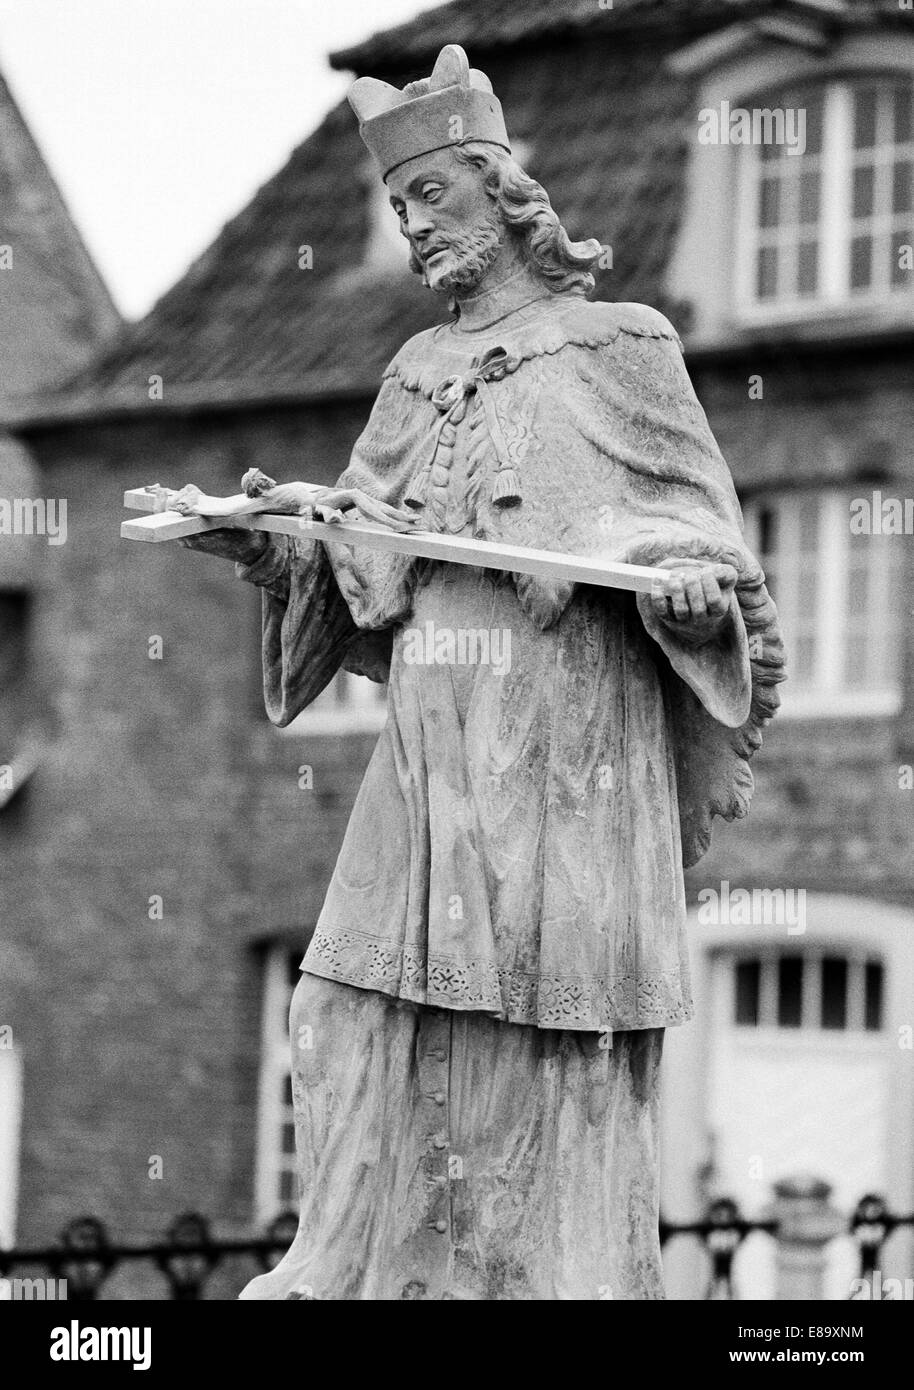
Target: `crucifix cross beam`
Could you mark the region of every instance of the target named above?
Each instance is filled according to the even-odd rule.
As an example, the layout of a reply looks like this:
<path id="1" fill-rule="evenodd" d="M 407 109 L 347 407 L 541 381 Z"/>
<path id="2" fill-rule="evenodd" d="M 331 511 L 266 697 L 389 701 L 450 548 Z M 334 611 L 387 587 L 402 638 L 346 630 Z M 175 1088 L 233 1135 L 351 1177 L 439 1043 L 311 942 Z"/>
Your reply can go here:
<path id="1" fill-rule="evenodd" d="M 309 516 L 266 512 L 212 516 L 186 516 L 175 510 L 161 510 L 164 491 L 158 484 L 125 491 L 124 507 L 147 514 L 121 523 L 121 538 L 150 542 L 173 540 L 228 527 L 317 540 L 331 544 L 357 546 L 481 568 L 520 573 L 648 594 L 658 585 L 665 591 L 666 569 L 570 555 L 560 552 L 416 530 L 401 532 L 364 520 L 319 521 Z"/>

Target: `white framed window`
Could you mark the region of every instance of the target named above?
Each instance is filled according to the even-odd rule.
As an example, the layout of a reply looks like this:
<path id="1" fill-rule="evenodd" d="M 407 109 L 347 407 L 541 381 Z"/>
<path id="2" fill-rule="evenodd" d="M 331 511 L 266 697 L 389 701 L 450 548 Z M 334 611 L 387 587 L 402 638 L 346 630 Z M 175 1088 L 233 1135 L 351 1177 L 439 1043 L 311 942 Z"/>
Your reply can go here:
<path id="1" fill-rule="evenodd" d="M 853 534 L 851 528 L 851 492 L 838 489 L 808 489 L 771 494 L 751 499 L 744 507 L 747 545 L 759 557 L 770 593 L 778 608 L 787 652 L 788 678 L 781 690 L 783 714 L 812 715 L 895 714 L 901 705 L 902 586 L 903 536 Z"/>
<path id="2" fill-rule="evenodd" d="M 15 1244 L 18 1203 L 19 1167 L 23 1100 L 23 1083 L 21 1054 L 12 1044 L 12 1026 L 0 1020 L 0 1249 L 9 1249 Z"/>
<path id="3" fill-rule="evenodd" d="M 884 969 L 881 961 L 872 957 L 822 950 L 751 955 L 736 954 L 732 958 L 732 1024 L 738 1028 L 801 1029 L 828 1032 L 876 1033 L 883 1028 Z"/>
<path id="4" fill-rule="evenodd" d="M 857 306 L 885 303 L 914 290 L 910 248 L 914 245 L 914 82 L 908 77 L 879 76 L 832 82 L 786 92 L 767 104 L 770 108 L 805 112 L 805 150 L 801 154 L 786 143 L 760 142 L 737 147 L 737 306 L 742 316 L 754 320 L 828 310 L 848 312 Z"/>
<path id="5" fill-rule="evenodd" d="M 285 728 L 279 732 L 284 735 L 330 736 L 352 733 L 372 733 L 380 731 L 386 719 L 387 697 L 387 685 L 340 670 L 322 693 Z"/>
<path id="6" fill-rule="evenodd" d="M 294 1123 L 291 1082 L 291 1046 L 289 1034 L 289 1013 L 292 994 L 299 977 L 299 968 L 304 952 L 302 947 L 292 949 L 283 943 L 268 947 L 263 962 L 261 1017 L 261 1043 L 258 1094 L 257 1147 L 255 1177 L 255 1220 L 264 1226 L 282 1212 L 297 1209 L 299 1199 L 295 1158 Z"/>

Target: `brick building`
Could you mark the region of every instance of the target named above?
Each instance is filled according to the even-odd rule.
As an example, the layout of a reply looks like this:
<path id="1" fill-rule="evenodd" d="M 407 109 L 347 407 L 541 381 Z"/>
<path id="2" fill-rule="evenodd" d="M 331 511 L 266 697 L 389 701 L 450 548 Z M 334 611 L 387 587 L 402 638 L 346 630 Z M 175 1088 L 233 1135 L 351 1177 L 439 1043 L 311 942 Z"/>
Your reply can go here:
<path id="1" fill-rule="evenodd" d="M 756 763 L 757 798 L 748 823 L 717 827 L 710 854 L 691 872 L 699 1019 L 668 1037 L 666 1203 L 670 1216 L 691 1217 L 713 1191 L 734 1191 L 747 1210 L 762 1210 L 774 1179 L 803 1166 L 830 1180 L 843 1207 L 874 1186 L 898 1208 L 914 1205 L 914 1054 L 905 1046 L 914 981 L 910 764 L 914 762 L 914 645 L 909 638 L 910 537 L 851 531 L 852 500 L 912 492 L 914 285 L 913 17 L 895 4 L 620 0 L 610 9 L 588 4 L 461 0 L 333 57 L 334 66 L 402 83 L 426 71 L 443 42 L 461 42 L 491 77 L 527 167 L 546 187 L 572 236 L 596 236 L 613 251 L 596 296 L 653 303 L 683 332 L 689 369 L 733 473 L 784 618 L 793 670 L 783 712 Z M 33 679 L 50 700 L 57 726 L 27 793 L 3 813 L 3 940 L 13 953 L 11 1017 L 24 1073 L 19 1234 L 44 1238 L 85 1207 L 125 1234 L 158 1228 L 180 1208 L 201 1207 L 227 1231 L 270 1216 L 293 1197 L 283 1004 L 321 900 L 380 714 L 372 691 L 339 682 L 288 732 L 271 730 L 259 708 L 258 599 L 224 564 L 173 548 L 119 542 L 122 490 L 156 480 L 230 492 L 252 464 L 277 477 L 331 481 L 343 468 L 386 364 L 404 337 L 434 322 L 439 307 L 405 271 L 403 247 L 346 105 L 339 106 L 148 316 L 62 389 L 6 414 L 41 469 L 45 495 L 69 499 L 69 541 L 42 554 L 47 578 L 32 620 Z M 804 131 L 771 125 L 772 138 L 736 143 L 733 110 L 804 113 Z M 778 894 L 768 918 L 733 912 L 741 890 Z M 744 1279 L 765 1289 L 764 1257 L 751 1256 Z M 777 906 L 803 892 L 802 928 Z M 840 1292 L 847 1251 L 832 1271 Z"/>
<path id="2" fill-rule="evenodd" d="M 46 906 L 38 906 L 41 890 L 38 863 L 50 826 L 35 818 L 30 783 L 54 736 L 54 695 L 47 682 L 39 680 L 29 655 L 34 623 L 52 598 L 45 552 L 65 542 L 66 514 L 48 505 L 33 458 L 21 443 L 0 427 L 0 818 L 2 898 L 0 902 L 0 1243 L 8 1243 L 14 1228 L 22 1099 L 22 1061 L 29 1041 L 33 1058 L 38 1033 L 29 1038 L 23 1020 L 38 1007 L 39 982 L 54 978 L 41 969 L 50 924 Z M 83 366 L 116 331 L 121 321 L 7 85 L 0 74 L 0 412 L 7 413 L 26 395 L 34 401 Z M 42 1067 L 29 1068 L 30 1119 L 39 1120 Z"/>

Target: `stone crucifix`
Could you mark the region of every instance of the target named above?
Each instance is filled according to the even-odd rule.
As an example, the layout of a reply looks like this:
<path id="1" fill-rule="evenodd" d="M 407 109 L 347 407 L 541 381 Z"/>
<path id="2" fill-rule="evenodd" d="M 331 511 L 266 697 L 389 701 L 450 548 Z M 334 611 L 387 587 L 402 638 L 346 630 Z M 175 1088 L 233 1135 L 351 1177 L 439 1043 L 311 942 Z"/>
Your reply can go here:
<path id="1" fill-rule="evenodd" d="M 355 82 L 350 98 L 421 281 L 452 304 L 451 320 L 408 341 L 389 365 L 371 415 L 335 490 L 252 477 L 227 504 L 187 489 L 164 494 L 171 513 L 127 525 L 172 528 L 186 546 L 235 559 L 240 577 L 262 589 L 265 706 L 274 723 L 288 725 L 342 668 L 387 682 L 387 719 L 363 781 L 292 1002 L 291 1035 L 301 1218 L 297 1236 L 279 1266 L 248 1284 L 244 1299 L 653 1299 L 663 1297 L 658 1230 L 658 1078 L 664 1030 L 691 1017 L 683 872 L 708 848 L 712 818 L 745 816 L 753 787 L 749 761 L 776 706 L 784 653 L 761 569 L 745 547 L 734 486 L 685 371 L 675 329 L 644 305 L 588 302 L 600 244 L 570 239 L 542 187 L 513 161 L 500 105 L 487 78 L 453 45 L 443 48 L 430 77 L 400 90 L 368 77 Z M 606 580 L 608 568 L 644 570 L 628 587 Z M 492 635 L 467 660 L 465 633 Z M 357 544 L 358 530 L 387 540 Z"/>

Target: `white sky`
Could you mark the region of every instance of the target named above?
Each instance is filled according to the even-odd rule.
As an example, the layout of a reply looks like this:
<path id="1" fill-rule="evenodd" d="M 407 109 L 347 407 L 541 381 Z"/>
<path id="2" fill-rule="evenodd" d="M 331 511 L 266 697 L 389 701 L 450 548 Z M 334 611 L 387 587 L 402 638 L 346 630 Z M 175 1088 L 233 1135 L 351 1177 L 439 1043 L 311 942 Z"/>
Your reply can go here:
<path id="1" fill-rule="evenodd" d="M 129 318 L 141 314 L 175 280 L 344 93 L 350 78 L 330 71 L 325 55 L 440 4 L 442 0 L 0 0 L 0 68 L 14 93 L 86 241 L 120 308 Z"/>

